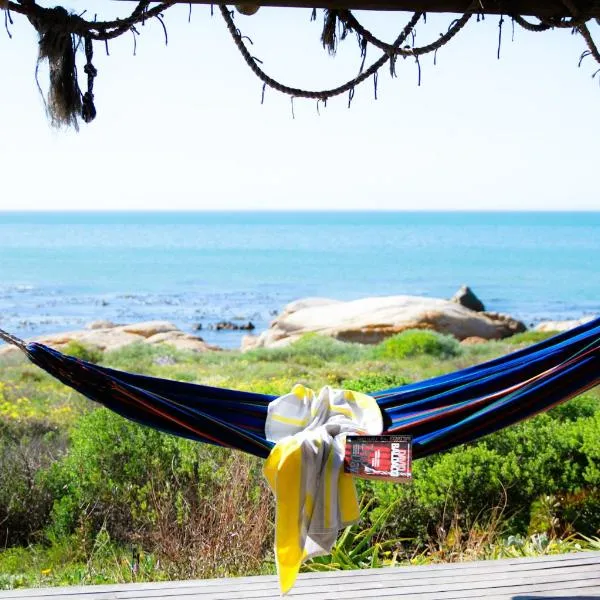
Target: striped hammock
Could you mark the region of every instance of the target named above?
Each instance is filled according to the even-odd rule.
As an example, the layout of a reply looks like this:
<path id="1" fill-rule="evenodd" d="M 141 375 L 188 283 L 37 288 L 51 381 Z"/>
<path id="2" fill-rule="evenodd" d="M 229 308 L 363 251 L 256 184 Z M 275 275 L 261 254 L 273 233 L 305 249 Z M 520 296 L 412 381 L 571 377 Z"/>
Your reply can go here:
<path id="1" fill-rule="evenodd" d="M 412 434 L 414 458 L 424 457 L 476 439 L 544 411 L 599 384 L 600 380 L 600 318 L 524 349 L 485 363 L 421 382 L 372 393 L 380 408 L 384 419 L 384 433 Z M 77 391 L 128 419 L 168 433 L 203 442 L 239 449 L 263 458 L 268 456 L 274 444 L 266 439 L 264 429 L 268 406 L 275 396 L 231 390 L 155 378 L 106 368 L 68 356 L 41 344 L 23 342 L 0 329 L 0 338 L 21 348 L 32 362 Z"/>

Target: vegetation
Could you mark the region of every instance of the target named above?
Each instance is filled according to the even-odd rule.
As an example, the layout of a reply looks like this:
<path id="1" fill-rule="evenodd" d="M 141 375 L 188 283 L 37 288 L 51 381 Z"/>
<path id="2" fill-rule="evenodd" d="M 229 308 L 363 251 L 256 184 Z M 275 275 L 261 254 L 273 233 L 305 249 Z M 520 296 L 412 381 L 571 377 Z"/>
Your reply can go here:
<path id="1" fill-rule="evenodd" d="M 272 549 L 273 502 L 261 476 L 261 461 L 246 455 L 165 435 L 131 423 L 79 396 L 20 358 L 0 358 L 0 520 L 4 550 L 0 550 L 0 588 L 251 574 L 274 572 Z M 314 559 L 304 567 L 311 570 L 370 567 L 409 562 L 511 557 L 599 548 L 600 520 L 600 393 L 595 389 L 536 418 L 447 453 L 415 462 L 412 485 L 383 484 L 365 480 L 357 482 L 363 501 L 361 523 L 343 532 L 331 556 Z M 326 384 L 364 391 L 380 390 L 452 371 L 511 351 L 534 340 L 522 338 L 461 347 L 454 339 L 421 330 L 398 335 L 372 347 L 308 335 L 289 347 L 247 352 L 190 353 L 164 346 L 134 345 L 109 353 L 73 344 L 71 354 L 109 366 L 163 377 L 274 394 L 286 393 L 297 382 L 317 389 Z"/>

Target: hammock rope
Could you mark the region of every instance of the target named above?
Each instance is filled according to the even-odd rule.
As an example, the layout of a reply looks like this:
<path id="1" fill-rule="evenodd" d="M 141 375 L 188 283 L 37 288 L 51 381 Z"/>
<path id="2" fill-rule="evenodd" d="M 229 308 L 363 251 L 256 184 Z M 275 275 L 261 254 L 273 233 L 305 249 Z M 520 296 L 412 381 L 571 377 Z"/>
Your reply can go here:
<path id="1" fill-rule="evenodd" d="M 169 36 L 162 16 L 166 10 L 179 3 L 179 0 L 166 0 L 150 8 L 150 0 L 141 0 L 127 18 L 106 21 L 88 20 L 61 7 L 46 8 L 37 4 L 35 0 L 0 0 L 0 8 L 5 10 L 5 28 L 10 37 L 11 11 L 26 16 L 40 34 L 40 47 L 39 62 L 47 59 L 50 66 L 50 89 L 45 104 L 51 123 L 56 126 L 71 126 L 77 129 L 79 117 L 89 124 L 95 117 L 93 85 L 97 72 L 92 63 L 93 42 L 104 42 L 108 53 L 108 41 L 130 32 L 134 40 L 134 55 L 136 51 L 137 25 L 155 18 L 162 25 L 167 45 Z M 305 98 L 325 102 L 331 98 L 348 92 L 350 105 L 357 86 L 372 78 L 376 99 L 378 73 L 385 64 L 389 63 L 391 76 L 395 76 L 395 64 L 397 57 L 413 57 L 417 63 L 419 86 L 421 81 L 421 68 L 419 57 L 432 52 L 436 56 L 438 51 L 460 32 L 475 13 L 479 16 L 481 9 L 480 0 L 474 0 L 461 16 L 450 24 L 447 32 L 432 42 L 422 46 L 415 46 L 415 26 L 425 13 L 415 12 L 392 44 L 380 40 L 359 22 L 349 9 L 326 9 L 322 37 L 323 46 L 334 55 L 338 44 L 336 31 L 340 30 L 339 38 L 343 40 L 350 31 L 356 33 L 362 60 L 358 74 L 343 84 L 330 89 L 312 90 L 285 85 L 269 75 L 259 66 L 260 61 L 251 54 L 244 42 L 246 38 L 235 25 L 230 10 L 224 5 L 219 3 L 219 9 L 229 33 L 247 65 L 263 84 L 262 101 L 266 86 L 294 98 Z M 600 53 L 587 24 L 593 17 L 579 10 L 570 0 L 561 0 L 571 16 L 558 18 L 537 17 L 539 23 L 531 23 L 518 14 L 510 14 L 510 18 L 525 30 L 539 32 L 555 29 L 571 29 L 583 38 L 587 46 L 579 61 L 580 66 L 584 58 L 591 55 L 600 65 Z M 87 76 L 87 90 L 84 94 L 79 88 L 75 56 L 83 40 L 86 59 L 84 71 Z M 364 71 L 364 63 L 369 44 L 385 53 Z M 499 46 L 501 39 L 503 15 L 499 17 Z M 404 44 L 412 35 L 412 45 Z M 593 73 L 593 78 L 600 70 Z"/>
<path id="2" fill-rule="evenodd" d="M 533 416 L 600 384 L 600 317 L 576 328 L 524 349 L 490 361 L 425 381 L 371 393 L 379 405 L 384 421 L 384 434 L 412 434 L 414 457 L 418 458 L 443 451 L 474 440 Z M 119 371 L 73 358 L 38 343 L 26 343 L 0 329 L 0 338 L 20 348 L 32 362 L 77 391 L 128 419 L 165 432 L 190 439 L 238 449 L 266 459 L 274 444 L 265 438 L 265 423 L 269 405 L 274 396 L 174 381 Z"/>

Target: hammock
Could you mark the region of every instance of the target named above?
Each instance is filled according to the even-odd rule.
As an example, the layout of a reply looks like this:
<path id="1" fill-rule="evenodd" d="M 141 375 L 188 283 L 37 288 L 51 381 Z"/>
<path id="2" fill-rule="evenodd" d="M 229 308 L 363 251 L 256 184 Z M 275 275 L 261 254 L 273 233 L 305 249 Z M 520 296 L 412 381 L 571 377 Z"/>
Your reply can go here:
<path id="1" fill-rule="evenodd" d="M 485 363 L 421 382 L 371 393 L 380 407 L 384 421 L 384 433 L 413 435 L 413 458 L 424 457 L 479 438 L 544 411 L 599 384 L 600 380 L 600 318 L 524 349 Z M 0 329 L 0 338 L 21 348 L 32 362 L 75 390 L 130 420 L 185 438 L 241 450 L 263 458 L 268 456 L 274 444 L 265 438 L 264 429 L 268 406 L 275 396 L 218 388 L 151 377 L 110 369 L 71 357 L 38 343 L 27 344 Z"/>

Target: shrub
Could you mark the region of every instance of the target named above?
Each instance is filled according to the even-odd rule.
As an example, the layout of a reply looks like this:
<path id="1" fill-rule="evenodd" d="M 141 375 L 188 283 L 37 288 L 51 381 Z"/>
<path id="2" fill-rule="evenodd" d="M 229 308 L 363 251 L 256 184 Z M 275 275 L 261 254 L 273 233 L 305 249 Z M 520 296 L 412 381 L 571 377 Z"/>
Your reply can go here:
<path id="1" fill-rule="evenodd" d="M 178 577 L 232 575 L 248 572 L 251 566 L 255 570 L 264 557 L 271 540 L 270 513 L 271 507 L 258 460 L 229 450 L 178 438 L 132 423 L 105 409 L 100 409 L 81 419 L 72 432 L 72 445 L 66 457 L 45 471 L 44 478 L 55 499 L 47 536 L 54 542 L 76 533 L 80 543 L 90 551 L 98 532 L 105 530 L 110 539 L 120 543 L 138 543 L 145 549 L 156 550 L 174 566 L 170 575 Z"/>
<path id="2" fill-rule="evenodd" d="M 38 476 L 40 470 L 47 467 L 63 451 L 65 439 L 50 427 L 40 422 L 24 423 L 7 421 L 0 424 L 0 523 L 2 523 L 2 539 L 5 546 L 31 543 L 47 522 L 52 504 L 52 498 Z"/>
<path id="3" fill-rule="evenodd" d="M 356 379 L 347 379 L 342 381 L 341 388 L 348 389 L 359 392 L 368 393 L 374 392 L 402 386 L 410 382 L 404 376 L 383 373 L 368 373 Z"/>
<path id="4" fill-rule="evenodd" d="M 595 490 L 600 489 L 600 453 L 597 442 L 597 433 L 600 429 L 600 410 L 592 416 L 568 421 L 545 414 L 492 435 L 477 443 L 457 448 L 443 454 L 416 461 L 413 470 L 413 483 L 408 486 L 367 482 L 360 482 L 361 489 L 376 500 L 370 519 L 376 519 L 382 509 L 395 503 L 396 508 L 389 520 L 387 536 L 415 537 L 422 543 L 435 537 L 440 526 L 447 531 L 454 525 L 464 532 L 478 522 L 487 520 L 496 506 L 503 511 L 504 526 L 514 533 L 525 534 L 531 524 L 534 529 L 540 524 L 539 499 L 545 495 L 554 495 L 560 500 L 555 515 L 558 520 L 557 529 L 567 531 L 571 528 L 592 535 L 600 528 L 599 498 Z M 584 518 L 575 519 L 578 510 L 584 511 Z"/>
<path id="5" fill-rule="evenodd" d="M 137 342 L 106 353 L 105 358 L 105 362 L 114 368 L 126 370 L 131 372 L 144 373 L 152 371 L 154 366 L 164 366 L 168 367 L 183 362 L 192 363 L 199 359 L 200 354 L 190 351 L 180 350 L 168 344 L 162 344 L 152 345 L 141 342 Z"/>
<path id="6" fill-rule="evenodd" d="M 103 357 L 103 352 L 98 347 L 85 345 L 76 340 L 71 340 L 61 351 L 65 354 L 91 363 L 99 363 Z"/>
<path id="7" fill-rule="evenodd" d="M 501 340 L 505 343 L 516 345 L 526 345 L 541 342 L 557 334 L 559 332 L 527 331 L 525 332 L 516 334 Z"/>
<path id="8" fill-rule="evenodd" d="M 458 356 L 462 350 L 461 346 L 455 338 L 435 332 L 426 330 L 408 330 L 391 337 L 378 344 L 372 351 L 374 357 L 382 359 L 395 359 L 406 358 L 419 355 L 427 355 L 439 358 L 448 358 Z"/>
<path id="9" fill-rule="evenodd" d="M 325 363 L 336 361 L 341 362 L 355 361 L 367 355 L 369 349 L 362 345 L 353 343 L 341 342 L 330 337 L 309 332 L 296 341 L 284 347 L 267 349 L 261 348 L 249 351 L 244 355 L 248 360 L 271 361 L 291 361 L 310 366 L 319 366 Z"/>

